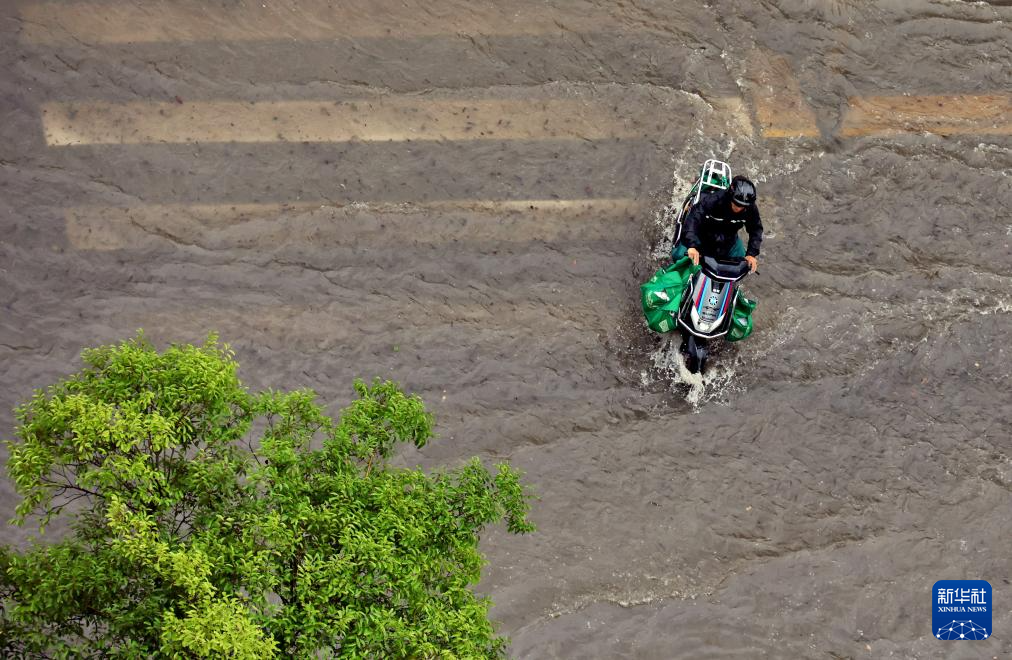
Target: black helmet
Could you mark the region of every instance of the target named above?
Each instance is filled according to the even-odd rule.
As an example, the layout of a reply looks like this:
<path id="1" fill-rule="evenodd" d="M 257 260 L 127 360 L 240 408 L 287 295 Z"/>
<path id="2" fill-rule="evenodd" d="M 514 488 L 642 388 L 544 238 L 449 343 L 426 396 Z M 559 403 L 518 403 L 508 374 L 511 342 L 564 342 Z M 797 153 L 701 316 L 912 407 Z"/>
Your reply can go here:
<path id="1" fill-rule="evenodd" d="M 751 206 L 755 203 L 757 195 L 755 186 L 751 181 L 744 177 L 740 176 L 735 176 L 731 183 L 730 190 L 732 201 L 737 205 L 746 207 Z"/>

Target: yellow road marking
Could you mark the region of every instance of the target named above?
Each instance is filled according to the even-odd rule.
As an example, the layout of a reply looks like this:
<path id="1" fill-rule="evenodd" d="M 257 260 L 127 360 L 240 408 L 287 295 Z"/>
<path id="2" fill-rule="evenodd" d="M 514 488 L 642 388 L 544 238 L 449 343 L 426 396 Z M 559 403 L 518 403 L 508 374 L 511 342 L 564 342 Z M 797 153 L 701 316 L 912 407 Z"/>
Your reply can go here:
<path id="1" fill-rule="evenodd" d="M 815 137 L 820 135 L 814 112 L 802 96 L 799 83 L 787 58 L 763 50 L 755 50 L 747 58 L 747 78 L 758 125 L 762 135 L 768 138 Z"/>
<path id="2" fill-rule="evenodd" d="M 485 200 L 443 201 L 420 204 L 360 203 L 335 206 L 317 203 L 188 205 L 178 204 L 125 207 L 87 206 L 71 208 L 64 212 L 68 241 L 77 250 L 131 249 L 158 237 L 177 243 L 216 249 L 271 249 L 296 241 L 331 246 L 368 243 L 379 245 L 400 241 L 434 244 L 456 241 L 516 242 L 542 240 L 608 240 L 627 235 L 645 205 L 635 199 L 611 199 L 541 200 Z"/>
<path id="3" fill-rule="evenodd" d="M 856 96 L 849 99 L 837 137 L 882 136 L 910 133 L 1005 135 L 1012 133 L 1012 98 L 1008 95 L 932 95 L 926 96 L 898 95 L 894 96 Z M 761 135 L 768 138 L 820 137 L 814 111 L 803 98 L 798 81 L 785 57 L 758 48 L 747 57 L 747 81 Z"/>
<path id="4" fill-rule="evenodd" d="M 45 103 L 42 108 L 45 139 L 50 146 L 106 144 L 241 142 L 342 142 L 347 141 L 584 139 L 588 140 L 642 136 L 648 132 L 640 122 L 627 116 L 628 109 L 616 104 L 573 99 L 518 100 L 514 99 L 431 99 L 416 97 L 382 97 L 351 102 L 286 101 L 250 103 L 226 101 L 200 102 L 182 104 L 138 102 L 121 103 L 91 102 Z"/>
<path id="5" fill-rule="evenodd" d="M 941 135 L 972 134 L 987 135 L 1012 135 L 1012 95 L 947 95 L 913 96 L 900 95 L 894 96 L 851 97 L 838 134 L 843 137 L 883 136 L 907 133 L 931 133 Z"/>
<path id="6" fill-rule="evenodd" d="M 593 16 L 584 9 L 568 12 L 541 4 L 513 2 L 505 3 L 477 2 L 459 3 L 443 8 L 436 2 L 411 3 L 388 0 L 343 0 L 339 2 L 316 0 L 272 0 L 214 6 L 201 0 L 173 0 L 165 3 L 77 2 L 39 2 L 28 5 L 20 12 L 25 25 L 24 38 L 31 43 L 56 44 L 76 41 L 97 44 L 215 41 L 304 40 L 331 40 L 339 38 L 415 38 L 445 35 L 530 35 L 562 33 L 566 30 L 614 29 L 614 22 L 606 15 Z"/>

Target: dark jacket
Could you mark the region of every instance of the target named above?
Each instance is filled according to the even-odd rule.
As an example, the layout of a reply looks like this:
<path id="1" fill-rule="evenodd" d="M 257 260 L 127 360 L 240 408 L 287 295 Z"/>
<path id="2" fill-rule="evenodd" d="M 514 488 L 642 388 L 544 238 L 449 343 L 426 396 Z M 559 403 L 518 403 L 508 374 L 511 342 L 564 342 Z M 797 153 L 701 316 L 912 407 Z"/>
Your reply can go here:
<path id="1" fill-rule="evenodd" d="M 733 213 L 730 207 L 731 194 L 729 190 L 704 194 L 690 210 L 683 222 L 683 230 L 680 242 L 689 248 L 695 248 L 705 255 L 717 257 L 726 257 L 734 245 L 739 229 L 744 225 L 749 237 L 746 253 L 749 256 L 759 256 L 763 234 L 763 229 L 756 204 L 746 208 L 739 214 Z"/>

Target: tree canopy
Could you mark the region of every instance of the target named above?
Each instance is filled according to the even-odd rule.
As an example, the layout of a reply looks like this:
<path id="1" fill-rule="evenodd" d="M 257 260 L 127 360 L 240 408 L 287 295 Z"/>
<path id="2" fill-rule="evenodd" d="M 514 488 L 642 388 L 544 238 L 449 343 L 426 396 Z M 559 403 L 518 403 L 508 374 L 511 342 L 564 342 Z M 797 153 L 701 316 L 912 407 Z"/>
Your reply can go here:
<path id="1" fill-rule="evenodd" d="M 56 543 L 36 542 L 26 550 L 0 549 L 0 655 L 33 657 L 383 657 L 497 657 L 505 654 L 506 640 L 496 634 L 487 614 L 490 602 L 469 590 L 480 576 L 479 532 L 501 521 L 515 534 L 534 530 L 526 518 L 530 499 L 516 472 L 505 462 L 490 471 L 476 458 L 456 469 L 432 473 L 389 466 L 388 460 L 400 442 L 422 447 L 433 437 L 433 420 L 418 397 L 405 395 L 394 382 L 354 383 L 357 397 L 335 421 L 327 416 L 311 390 L 250 392 L 239 381 L 233 352 L 213 335 L 201 346 L 173 346 L 159 353 L 140 336 L 122 343 L 83 351 L 84 369 L 41 392 L 17 409 L 17 439 L 9 442 L 8 470 L 20 495 L 15 524 L 38 518 L 42 529 L 55 518 L 63 518 L 68 532 Z"/>

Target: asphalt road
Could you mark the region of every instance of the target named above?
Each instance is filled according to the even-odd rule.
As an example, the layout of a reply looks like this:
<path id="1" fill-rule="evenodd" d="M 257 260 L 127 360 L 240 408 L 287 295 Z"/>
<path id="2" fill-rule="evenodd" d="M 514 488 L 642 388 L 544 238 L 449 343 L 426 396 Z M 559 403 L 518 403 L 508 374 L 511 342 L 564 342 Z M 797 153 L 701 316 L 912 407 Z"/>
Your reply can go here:
<path id="1" fill-rule="evenodd" d="M 235 348 L 245 382 L 255 388 L 313 388 L 335 413 L 350 398 L 353 378 L 391 377 L 425 399 L 437 416 L 440 439 L 401 462 L 451 466 L 474 455 L 513 462 L 536 492 L 536 534 L 515 538 L 495 529 L 482 541 L 490 562 L 481 586 L 518 658 L 997 658 L 1012 655 L 1010 370 L 1012 293 L 1012 9 L 1005 3 L 905 0 L 652 1 L 374 2 L 187 0 L 156 4 L 127 0 L 8 2 L 0 12 L 0 436 L 12 437 L 14 405 L 77 368 L 80 349 L 128 338 L 141 326 L 155 343 L 198 342 L 212 329 Z M 638 285 L 662 263 L 670 238 L 664 206 L 683 195 L 699 163 L 714 155 L 756 180 L 766 232 L 759 272 L 745 286 L 760 301 L 753 338 L 718 354 L 704 379 L 687 377 L 667 341 L 646 331 L 638 306 Z M 930 589 L 936 579 L 989 579 L 995 593 L 994 636 L 980 643 L 940 642 L 931 636 Z M 9 518 L 16 496 L 5 481 L 1 508 Z M 23 542 L 26 530 L 6 529 L 7 542 Z"/>

